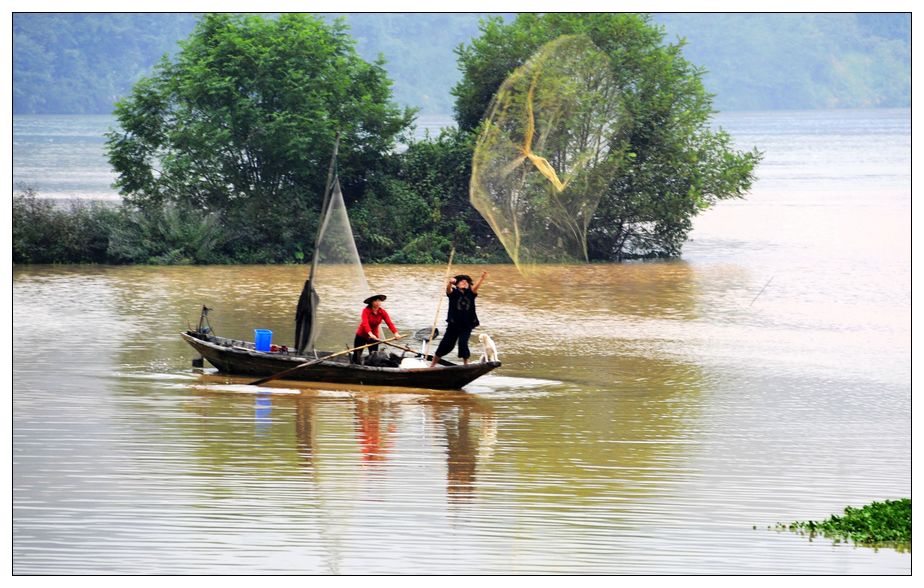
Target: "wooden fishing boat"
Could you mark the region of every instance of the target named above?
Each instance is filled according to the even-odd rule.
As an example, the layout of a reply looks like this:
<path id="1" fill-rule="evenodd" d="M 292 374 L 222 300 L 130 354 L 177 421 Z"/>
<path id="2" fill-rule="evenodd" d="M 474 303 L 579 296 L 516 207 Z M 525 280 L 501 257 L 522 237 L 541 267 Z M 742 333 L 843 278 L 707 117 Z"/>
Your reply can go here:
<path id="1" fill-rule="evenodd" d="M 474 362 L 467 365 L 458 365 L 442 359 L 438 368 L 421 368 L 377 367 L 353 364 L 347 355 L 341 355 L 304 368 L 281 378 L 305 381 L 382 386 L 458 390 L 476 379 L 500 366 L 500 362 Z M 218 337 L 208 333 L 191 330 L 180 334 L 201 356 L 221 372 L 249 376 L 270 376 L 310 361 L 327 356 L 332 353 L 318 351 L 299 355 L 294 353 L 256 351 L 254 343 Z"/>
<path id="2" fill-rule="evenodd" d="M 257 384 L 277 378 L 330 383 L 457 390 L 501 365 L 496 361 L 457 365 L 442 359 L 438 367 L 404 367 L 390 367 L 352 363 L 347 352 L 323 352 L 315 349 L 316 321 L 321 300 L 315 287 L 319 279 L 318 270 L 323 267 L 353 268 L 361 291 L 368 289 L 357 250 L 338 179 L 334 172 L 339 142 L 338 133 L 330 163 L 318 230 L 315 239 L 311 268 L 296 306 L 295 342 L 292 351 L 275 351 L 261 344 L 259 351 L 254 343 L 218 337 L 208 322 L 209 308 L 203 306 L 198 328 L 180 334 L 206 360 L 223 373 L 267 377 L 250 383 Z M 421 329 L 415 337 L 419 341 L 428 343 L 438 335 L 435 324 L 429 329 Z M 420 358 L 426 354 L 410 351 Z M 194 360 L 194 365 L 203 365 L 200 360 Z"/>

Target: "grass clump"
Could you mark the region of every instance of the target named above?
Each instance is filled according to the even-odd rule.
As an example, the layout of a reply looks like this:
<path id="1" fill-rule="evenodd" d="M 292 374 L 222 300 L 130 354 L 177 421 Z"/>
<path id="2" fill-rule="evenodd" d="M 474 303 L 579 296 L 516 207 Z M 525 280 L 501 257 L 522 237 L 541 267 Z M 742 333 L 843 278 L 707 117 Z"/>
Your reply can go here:
<path id="1" fill-rule="evenodd" d="M 777 528 L 787 528 L 793 531 L 807 532 L 812 535 L 820 534 L 829 538 L 851 540 L 860 544 L 893 543 L 911 543 L 911 501 L 909 497 L 898 500 L 875 502 L 860 508 L 846 507 L 842 516 L 834 515 L 822 521 L 798 521 L 786 525 L 778 522 Z"/>

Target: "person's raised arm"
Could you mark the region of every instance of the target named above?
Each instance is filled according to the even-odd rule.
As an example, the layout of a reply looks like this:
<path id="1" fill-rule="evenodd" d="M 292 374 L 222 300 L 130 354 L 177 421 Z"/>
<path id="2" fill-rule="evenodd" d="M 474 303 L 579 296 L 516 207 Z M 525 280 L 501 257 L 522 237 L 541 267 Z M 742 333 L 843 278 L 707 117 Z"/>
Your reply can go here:
<path id="1" fill-rule="evenodd" d="M 488 274 L 486 271 L 483 271 L 480 277 L 476 283 L 472 286 L 472 290 L 475 294 L 476 293 Z"/>
<path id="2" fill-rule="evenodd" d="M 446 288 L 446 292 L 447 296 L 451 294 L 452 292 L 453 287 L 456 283 L 456 279 L 454 278 L 450 278 L 447 283 Z"/>

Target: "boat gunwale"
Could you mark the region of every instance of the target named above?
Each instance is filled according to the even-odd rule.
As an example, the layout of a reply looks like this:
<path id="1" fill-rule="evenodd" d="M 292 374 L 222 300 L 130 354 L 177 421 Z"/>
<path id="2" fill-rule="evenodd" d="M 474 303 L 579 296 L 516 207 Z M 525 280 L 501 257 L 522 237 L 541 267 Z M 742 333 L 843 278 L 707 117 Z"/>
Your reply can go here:
<path id="1" fill-rule="evenodd" d="M 197 344 L 205 346 L 222 353 L 228 353 L 260 359 L 268 359 L 296 364 L 322 359 L 317 365 L 332 368 L 366 371 L 370 372 L 401 373 L 428 373 L 437 369 L 428 367 L 420 368 L 409 368 L 378 366 L 367 366 L 346 361 L 325 361 L 323 357 L 315 357 L 300 355 L 282 355 L 234 345 L 223 345 L 215 343 L 211 339 L 249 344 L 254 343 L 246 341 L 221 337 L 214 335 L 202 335 L 208 339 L 201 338 L 193 331 L 186 331 L 179 334 L 193 346 Z M 474 371 L 490 365 L 494 369 L 501 366 L 501 361 L 476 362 L 460 365 L 442 359 L 438 372 Z M 324 352 L 330 354 L 333 352 Z"/>

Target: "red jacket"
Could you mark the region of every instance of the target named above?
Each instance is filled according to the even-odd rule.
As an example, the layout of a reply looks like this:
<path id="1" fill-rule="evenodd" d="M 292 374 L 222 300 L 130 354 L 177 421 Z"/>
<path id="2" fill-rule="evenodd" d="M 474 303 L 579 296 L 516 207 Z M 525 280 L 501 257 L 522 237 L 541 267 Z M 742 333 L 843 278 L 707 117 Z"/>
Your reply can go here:
<path id="1" fill-rule="evenodd" d="M 372 309 L 368 307 L 363 309 L 361 322 L 355 334 L 366 338 L 370 332 L 377 336 L 379 335 L 379 328 L 383 319 L 393 333 L 398 331 L 392 322 L 386 310 L 380 307 L 376 313 Z"/>

